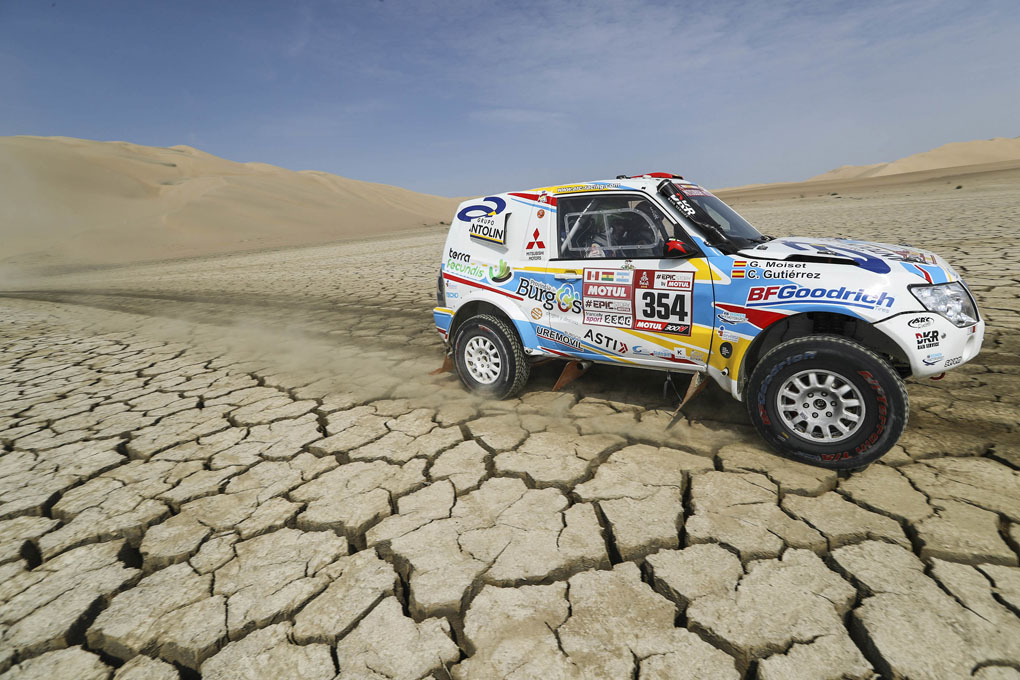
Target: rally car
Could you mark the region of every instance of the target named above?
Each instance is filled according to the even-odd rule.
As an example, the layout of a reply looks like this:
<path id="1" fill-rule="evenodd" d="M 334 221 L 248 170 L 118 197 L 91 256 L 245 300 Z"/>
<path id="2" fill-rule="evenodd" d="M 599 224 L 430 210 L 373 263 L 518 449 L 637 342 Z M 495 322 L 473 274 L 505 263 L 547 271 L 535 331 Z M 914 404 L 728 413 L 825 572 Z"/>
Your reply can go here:
<path id="1" fill-rule="evenodd" d="M 985 327 L 969 289 L 949 264 L 936 254 L 910 247 L 831 238 L 765 236 L 711 192 L 672 173 L 647 174 L 493 195 L 460 204 L 444 246 L 434 319 L 460 380 L 470 390 L 499 400 L 523 389 L 533 363 L 551 358 L 568 360 L 561 384 L 595 362 L 693 374 L 691 387 L 707 376 L 746 405 L 751 421 L 769 445 L 798 460 L 834 469 L 861 468 L 893 447 L 907 423 L 909 405 L 903 378 L 934 376 L 972 359 L 980 351 Z"/>

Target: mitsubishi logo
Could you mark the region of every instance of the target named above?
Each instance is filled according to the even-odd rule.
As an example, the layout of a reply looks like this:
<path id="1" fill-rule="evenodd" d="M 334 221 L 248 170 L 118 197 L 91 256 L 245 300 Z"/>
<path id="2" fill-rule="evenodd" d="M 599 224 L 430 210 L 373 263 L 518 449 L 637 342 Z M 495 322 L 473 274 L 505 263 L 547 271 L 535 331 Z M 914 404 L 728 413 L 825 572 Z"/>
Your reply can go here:
<path id="1" fill-rule="evenodd" d="M 543 241 L 540 240 L 540 232 L 537 228 L 533 234 L 533 240 L 528 242 L 525 248 L 526 250 L 534 248 L 545 249 L 545 245 Z"/>

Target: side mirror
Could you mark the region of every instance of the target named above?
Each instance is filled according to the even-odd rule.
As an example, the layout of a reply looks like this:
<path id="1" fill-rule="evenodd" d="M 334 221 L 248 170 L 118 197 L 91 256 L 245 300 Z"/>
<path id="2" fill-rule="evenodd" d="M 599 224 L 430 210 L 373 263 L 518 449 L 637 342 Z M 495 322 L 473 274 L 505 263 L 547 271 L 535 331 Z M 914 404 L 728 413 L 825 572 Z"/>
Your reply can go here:
<path id="1" fill-rule="evenodd" d="M 682 241 L 674 239 L 669 239 L 663 245 L 662 258 L 672 258 L 681 259 L 690 257 L 695 254 L 692 247 Z"/>

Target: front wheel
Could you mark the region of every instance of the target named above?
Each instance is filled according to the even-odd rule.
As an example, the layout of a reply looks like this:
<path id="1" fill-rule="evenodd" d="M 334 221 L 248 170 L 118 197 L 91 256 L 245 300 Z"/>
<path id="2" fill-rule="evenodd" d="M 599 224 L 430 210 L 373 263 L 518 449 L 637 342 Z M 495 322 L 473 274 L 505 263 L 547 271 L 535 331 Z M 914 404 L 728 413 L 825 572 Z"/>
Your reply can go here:
<path id="1" fill-rule="evenodd" d="M 808 336 L 787 341 L 770 350 L 753 370 L 745 392 L 745 400 L 751 420 L 763 438 L 782 453 L 803 462 L 831 469 L 851 469 L 865 466 L 886 453 L 900 437 L 908 419 L 909 403 L 904 384 L 896 372 L 878 355 L 855 342 L 837 336 Z"/>
<path id="2" fill-rule="evenodd" d="M 459 377 L 464 385 L 471 391 L 493 399 L 503 399 L 513 396 L 523 388 L 530 374 L 530 367 L 521 342 L 515 330 L 508 323 L 497 317 L 485 314 L 472 317 L 464 322 L 457 332 L 454 344 L 454 363 Z"/>

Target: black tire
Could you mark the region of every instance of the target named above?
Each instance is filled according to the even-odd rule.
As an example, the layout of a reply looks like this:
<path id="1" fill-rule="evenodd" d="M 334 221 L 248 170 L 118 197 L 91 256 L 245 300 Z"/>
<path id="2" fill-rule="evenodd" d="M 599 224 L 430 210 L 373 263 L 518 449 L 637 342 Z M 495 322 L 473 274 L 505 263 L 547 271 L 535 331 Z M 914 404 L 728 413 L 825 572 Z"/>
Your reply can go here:
<path id="1" fill-rule="evenodd" d="M 454 363 L 460 380 L 470 391 L 492 399 L 504 399 L 516 395 L 525 385 L 530 375 L 530 366 L 516 330 L 504 320 L 491 315 L 482 314 L 469 318 L 458 329 L 453 347 Z M 480 348 L 488 349 L 493 360 L 480 369 L 476 359 L 472 368 L 471 356 L 477 357 Z M 490 382 L 484 381 L 493 373 L 495 378 Z M 499 366 L 492 366 L 496 361 Z"/>
<path id="2" fill-rule="evenodd" d="M 909 403 L 904 384 L 897 373 L 878 355 L 857 343 L 838 336 L 808 336 L 787 341 L 770 350 L 754 368 L 745 390 L 744 398 L 751 420 L 760 434 L 774 448 L 795 460 L 830 469 L 841 470 L 861 468 L 878 459 L 896 443 L 905 428 L 909 413 Z"/>

